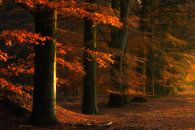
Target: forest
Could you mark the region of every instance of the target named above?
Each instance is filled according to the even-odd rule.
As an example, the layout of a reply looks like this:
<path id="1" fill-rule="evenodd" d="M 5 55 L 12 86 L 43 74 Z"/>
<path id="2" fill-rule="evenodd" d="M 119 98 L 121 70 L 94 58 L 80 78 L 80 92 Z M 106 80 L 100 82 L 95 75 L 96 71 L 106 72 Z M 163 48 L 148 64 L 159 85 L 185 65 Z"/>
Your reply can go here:
<path id="1" fill-rule="evenodd" d="M 195 0 L 0 0 L 0 116 L 1 120 L 0 125 L 0 130 L 195 130 L 195 7 Z"/>

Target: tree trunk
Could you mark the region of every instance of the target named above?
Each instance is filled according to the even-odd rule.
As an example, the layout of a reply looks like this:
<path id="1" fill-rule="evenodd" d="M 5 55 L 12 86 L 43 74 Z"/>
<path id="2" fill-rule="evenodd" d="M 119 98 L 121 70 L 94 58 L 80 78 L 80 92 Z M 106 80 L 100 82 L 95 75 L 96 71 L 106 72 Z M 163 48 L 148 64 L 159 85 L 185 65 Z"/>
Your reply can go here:
<path id="1" fill-rule="evenodd" d="M 116 49 L 120 50 L 123 54 L 125 53 L 127 45 L 128 33 L 128 23 L 127 19 L 129 14 L 129 4 L 130 0 L 112 0 L 112 8 L 117 10 L 120 9 L 120 19 L 123 24 L 123 27 L 120 29 L 118 29 L 114 27 L 112 27 L 111 32 L 111 40 L 110 47 Z M 124 90 L 122 81 L 123 79 L 122 75 L 123 73 L 123 60 L 121 55 L 117 55 L 115 58 L 115 62 L 116 61 L 112 66 L 111 71 L 111 85 L 116 91 L 121 92 Z M 121 106 L 124 106 L 123 100 L 119 100 L 117 100 L 122 102 L 116 104 L 121 104 Z M 111 100 L 113 99 L 109 99 L 109 101 Z"/>
<path id="2" fill-rule="evenodd" d="M 119 82 L 121 77 L 115 75 L 118 75 L 116 74 L 117 72 L 120 76 L 120 73 L 122 73 L 122 60 L 120 56 L 115 56 L 115 59 L 113 60 L 117 61 L 112 65 L 111 72 L 111 80 L 110 78 L 111 85 L 114 89 L 120 92 L 122 89 L 122 83 Z M 119 30 L 115 27 L 111 27 L 111 42 L 109 46 L 112 48 L 120 48 L 119 45 Z M 112 0 L 112 8 L 116 10 L 119 10 L 120 5 L 119 0 Z"/>
<path id="3" fill-rule="evenodd" d="M 145 89 L 148 93 L 152 93 L 153 96 L 155 93 L 155 81 L 154 83 L 155 77 L 155 56 L 154 52 L 155 53 L 152 45 L 150 45 L 147 49 L 148 54 L 143 54 L 141 58 L 146 59 L 145 64 L 141 65 L 146 69 L 143 71 L 143 73 L 147 78 L 147 79 L 144 84 L 145 84 Z M 140 23 L 140 27 L 139 28 L 141 32 L 151 32 L 153 35 L 154 31 L 153 33 L 153 28 L 148 26 L 148 22 L 143 19 L 147 19 L 148 16 L 147 16 L 151 9 L 150 9 L 153 5 L 154 0 L 142 0 L 139 13 L 141 19 Z"/>
<path id="4" fill-rule="evenodd" d="M 82 112 L 82 113 L 89 114 L 97 114 L 98 110 L 97 108 L 96 95 L 96 63 L 94 58 L 85 53 L 84 56 L 84 69 L 86 73 L 86 74 L 84 77 L 83 95 Z M 85 48 L 91 50 L 95 50 L 96 48 L 96 28 L 92 20 L 87 19 L 89 18 L 84 18 L 84 44 Z"/>
<path id="5" fill-rule="evenodd" d="M 54 38 L 56 27 L 57 14 L 55 10 L 51 9 L 43 9 L 45 10 L 37 11 L 35 14 L 35 29 L 36 33 L 40 33 L 43 36 L 48 36 L 52 38 L 52 39 L 47 40 L 45 44 L 43 45 L 35 45 L 35 57 L 34 84 L 33 101 L 32 120 L 32 124 L 35 125 L 47 125 L 56 123 L 56 70 L 56 44 Z"/>
<path id="6" fill-rule="evenodd" d="M 154 62 L 155 64 L 154 57 L 155 59 L 154 55 L 154 51 L 153 48 L 149 49 L 148 47 L 148 51 L 146 65 L 146 71 L 147 81 L 146 85 L 147 91 L 148 93 L 152 93 L 153 97 L 155 94 L 155 86 L 154 82 L 155 72 L 155 67 Z"/>

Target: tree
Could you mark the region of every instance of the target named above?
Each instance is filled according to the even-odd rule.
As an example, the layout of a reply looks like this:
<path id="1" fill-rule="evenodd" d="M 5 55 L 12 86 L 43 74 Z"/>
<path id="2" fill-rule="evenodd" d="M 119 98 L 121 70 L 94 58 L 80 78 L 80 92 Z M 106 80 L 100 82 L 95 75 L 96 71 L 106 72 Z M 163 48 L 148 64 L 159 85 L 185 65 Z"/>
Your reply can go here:
<path id="1" fill-rule="evenodd" d="M 88 114 L 97 114 L 98 110 L 97 108 L 96 95 L 96 62 L 93 56 L 89 56 L 89 55 L 85 53 L 84 56 L 84 67 L 85 73 L 86 73 L 84 77 L 83 92 L 83 97 L 82 112 Z M 93 50 L 93 52 L 96 48 L 96 26 L 94 22 L 86 17 L 84 19 L 84 45 L 85 49 Z M 90 0 L 86 2 L 94 3 L 96 1 L 94 0 Z"/>
<path id="2" fill-rule="evenodd" d="M 35 50 L 34 85 L 33 102 L 32 123 L 35 125 L 43 125 L 52 124 L 56 122 L 55 114 L 56 100 L 56 48 L 55 37 L 56 25 L 57 17 L 56 10 L 63 14 L 66 13 L 66 15 L 79 17 L 81 18 L 85 17 L 85 42 L 86 48 L 84 52 L 86 57 L 89 61 L 85 60 L 86 79 L 84 83 L 86 87 L 85 91 L 90 93 L 91 99 L 85 98 L 84 97 L 85 101 L 90 100 L 95 107 L 95 111 L 91 109 L 95 114 L 97 111 L 96 101 L 94 94 L 97 89 L 93 88 L 95 84 L 95 70 L 96 66 L 95 60 L 100 61 L 100 66 L 105 66 L 104 58 L 112 61 L 111 56 L 103 53 L 100 53 L 104 59 L 99 58 L 99 54 L 98 52 L 95 51 L 95 32 L 94 25 L 99 23 L 110 24 L 117 27 L 121 27 L 121 24 L 118 19 L 112 15 L 109 15 L 109 11 L 112 12 L 112 10 L 101 7 L 106 11 L 105 13 L 100 10 L 96 10 L 100 8 L 94 4 L 90 3 L 90 5 L 82 2 L 64 1 L 56 2 L 58 1 L 50 1 L 46 0 L 40 1 L 34 1 L 18 0 L 15 2 L 27 9 L 34 14 L 35 18 L 35 34 L 29 33 L 25 31 L 5 31 L 4 35 L 1 36 L 8 39 L 8 44 L 12 44 L 12 42 L 25 43 L 35 44 Z M 63 58 L 58 58 L 58 62 L 63 65 L 64 65 L 69 69 L 73 71 L 76 70 L 76 72 L 82 72 L 82 66 L 78 66 L 81 65 L 77 63 L 73 64 L 62 59 Z M 60 55 L 66 54 L 66 47 L 62 47 L 59 42 L 57 46 L 62 48 L 59 52 L 63 53 Z M 92 80 L 92 91 L 87 91 L 89 85 L 87 80 Z M 88 52 L 89 50 L 94 54 L 90 55 Z M 97 12 L 90 11 L 90 9 L 94 10 Z M 89 105 L 91 103 L 83 103 Z M 91 63 L 91 57 L 93 61 Z"/>
<path id="3" fill-rule="evenodd" d="M 121 1 L 116 0 L 112 0 L 112 8 L 116 10 L 120 10 L 120 20 L 123 24 L 123 27 L 119 29 L 114 27 L 112 27 L 111 32 L 111 40 L 110 47 L 116 49 L 118 49 L 122 54 L 117 55 L 115 56 L 115 60 L 116 62 L 112 65 L 111 74 L 111 84 L 114 89 L 114 91 L 119 91 L 117 92 L 121 93 L 124 91 L 124 87 L 122 82 L 123 80 L 123 75 L 122 77 L 123 69 L 123 58 L 122 56 L 125 52 L 127 48 L 127 46 L 128 40 L 127 42 L 128 36 L 128 29 L 129 23 L 128 25 L 129 9 L 129 0 L 119 0 Z M 117 106 L 122 106 L 124 105 L 124 101 L 119 99 L 115 105 L 118 104 Z M 110 95 L 109 103 L 112 107 L 112 101 L 113 103 L 115 99 L 110 98 L 113 97 Z"/>
<path id="4" fill-rule="evenodd" d="M 107 14 L 103 15 L 98 15 L 103 17 L 100 18 L 100 17 L 97 19 L 91 19 L 91 16 L 85 17 L 84 18 L 84 45 L 85 49 L 84 56 L 84 68 L 86 75 L 84 76 L 83 95 L 82 113 L 93 114 L 97 114 L 98 110 L 97 108 L 96 93 L 96 62 L 101 54 L 100 53 L 99 57 L 95 51 L 96 49 L 96 27 L 100 20 L 100 23 L 102 19 L 102 22 L 106 24 L 110 24 L 118 28 L 122 27 L 121 26 L 121 22 L 114 18 L 114 16 L 110 17 L 107 17 Z M 88 10 L 89 12 L 93 14 L 97 17 L 98 10 L 101 11 L 101 5 L 100 8 L 96 10 L 92 8 Z M 88 2 L 93 5 L 98 1 L 94 0 L 88 0 L 85 2 Z M 104 60 L 109 59 L 110 56 L 104 54 Z M 100 61 L 100 66 L 104 66 L 106 65 L 102 62 L 103 60 Z M 105 13 L 109 13 L 109 9 L 108 7 L 108 11 L 105 10 L 107 10 L 104 6 Z M 95 52 L 95 53 L 95 56 L 94 54 L 90 55 L 89 54 L 88 52 Z M 111 60 L 110 60 L 111 62 L 113 61 Z"/>
<path id="5" fill-rule="evenodd" d="M 55 38 L 54 40 L 55 35 L 57 19 L 57 14 L 55 9 L 43 8 L 42 10 L 41 7 L 39 11 L 38 9 L 34 15 L 35 17 L 35 29 L 36 33 L 40 33 L 43 36 L 48 36 L 51 38 L 46 41 L 45 45 L 35 45 L 35 55 L 34 82 L 33 101 L 32 118 L 32 123 L 35 125 L 44 125 L 56 123 L 56 119 L 55 115 L 56 111 L 56 47 Z"/>

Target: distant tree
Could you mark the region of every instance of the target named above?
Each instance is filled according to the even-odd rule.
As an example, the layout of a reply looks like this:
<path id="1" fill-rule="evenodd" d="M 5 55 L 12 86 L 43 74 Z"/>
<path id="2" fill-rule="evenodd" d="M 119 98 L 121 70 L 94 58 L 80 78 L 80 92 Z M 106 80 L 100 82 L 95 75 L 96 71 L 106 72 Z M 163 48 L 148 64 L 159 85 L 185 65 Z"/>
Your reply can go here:
<path id="1" fill-rule="evenodd" d="M 127 46 L 128 40 L 127 42 L 128 36 L 128 26 L 129 26 L 128 22 L 129 14 L 129 10 L 130 0 L 112 0 L 112 7 L 114 10 L 118 10 L 119 12 L 120 21 L 123 23 L 123 27 L 119 29 L 115 27 L 112 27 L 111 32 L 111 42 L 109 46 L 112 48 L 117 49 L 122 53 L 115 56 L 115 62 L 112 66 L 111 71 L 111 85 L 114 89 L 114 91 L 123 92 L 124 88 L 122 81 L 123 81 L 123 75 L 122 77 L 123 69 L 123 56 L 122 56 L 125 52 L 127 48 Z M 117 101 L 117 103 L 119 106 L 123 106 L 124 105 L 124 101 L 122 100 Z M 114 99 L 109 99 L 109 102 L 113 102 Z"/>
<path id="2" fill-rule="evenodd" d="M 181 29 L 179 17 L 183 17 L 184 18 L 182 19 L 186 19 L 185 8 L 186 1 L 180 0 L 168 1 L 170 0 L 164 1 L 147 0 L 141 0 L 140 13 L 141 20 L 140 25 L 140 30 L 141 32 L 149 34 L 150 38 L 148 41 L 150 43 L 147 47 L 147 52 L 145 56 L 146 58 L 146 64 L 145 69 L 146 67 L 146 71 L 145 73 L 147 78 L 146 83 L 146 88 L 147 92 L 152 94 L 155 95 L 164 95 L 168 94 L 168 89 L 173 87 L 176 82 L 177 82 L 178 84 L 179 80 L 173 80 L 173 77 L 180 77 L 180 74 L 173 73 L 173 72 L 168 64 L 171 59 L 180 56 L 182 60 L 179 49 L 177 54 L 172 51 L 180 48 L 182 43 L 185 43 L 185 42 L 182 37 L 177 34 L 181 31 L 179 31 L 179 27 Z M 172 61 L 172 65 L 176 68 L 177 64 L 175 61 Z M 172 79 L 168 79 L 168 78 L 171 74 L 172 75 Z M 178 29 L 173 29 L 177 26 L 180 26 L 176 28 Z M 178 35 L 173 36 L 172 33 Z M 175 22 L 173 27 L 173 24 L 174 20 Z M 185 20 L 182 22 L 184 23 Z M 177 38 L 175 37 L 180 36 Z M 175 55 L 180 54 L 177 56 Z M 179 8 L 182 7 L 184 8 Z M 177 39 L 180 38 L 182 39 Z M 185 46 L 184 44 L 182 45 Z"/>

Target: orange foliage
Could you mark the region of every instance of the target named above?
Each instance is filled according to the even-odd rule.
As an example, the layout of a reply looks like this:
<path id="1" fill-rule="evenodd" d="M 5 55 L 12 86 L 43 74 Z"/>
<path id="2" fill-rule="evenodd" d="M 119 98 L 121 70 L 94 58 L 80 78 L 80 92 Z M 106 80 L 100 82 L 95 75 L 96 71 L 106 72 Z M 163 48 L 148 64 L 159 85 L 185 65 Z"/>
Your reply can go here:
<path id="1" fill-rule="evenodd" d="M 89 49 L 85 49 L 84 52 L 85 52 L 94 58 L 98 64 L 98 67 L 101 68 L 106 68 L 111 64 L 109 63 L 113 64 L 114 63 L 113 56 L 111 53 L 106 53 L 97 51 L 93 51 Z M 90 60 L 92 59 L 87 59 Z"/>
<path id="2" fill-rule="evenodd" d="M 66 55 L 72 53 L 77 53 L 79 50 L 75 47 L 71 45 L 58 42 L 56 44 L 57 48 L 57 52 L 58 54 L 64 56 L 62 55 Z"/>
<path id="3" fill-rule="evenodd" d="M 34 70 L 34 68 L 33 67 L 28 69 L 26 66 L 19 66 L 16 65 L 12 66 L 8 66 L 7 70 L 8 69 L 11 73 L 12 71 L 17 77 L 19 73 L 26 74 L 33 74 Z M 17 66 L 17 67 L 16 68 L 16 66 Z"/>
<path id="4" fill-rule="evenodd" d="M 22 91 L 22 87 L 19 85 L 15 85 L 3 78 L 0 78 L 0 89 L 3 90 L 8 90 L 17 94 L 22 95 L 24 94 L 28 97 L 26 98 L 30 98 L 31 97 L 29 93 L 28 95 L 23 89 Z"/>
<path id="5" fill-rule="evenodd" d="M 69 86 L 70 84 L 68 80 L 63 78 L 57 78 L 57 85 L 58 87 L 63 86 Z"/>
<path id="6" fill-rule="evenodd" d="M 16 0 L 16 2 L 23 5 L 35 10 L 36 12 L 36 9 L 40 10 L 40 7 L 45 7 L 50 8 L 57 9 L 59 13 L 68 15 L 72 16 L 81 17 L 87 17 L 92 20 L 96 23 L 110 24 L 111 25 L 119 28 L 123 25 L 120 21 L 116 16 L 114 16 L 113 10 L 109 7 L 102 7 L 95 4 L 83 3 L 81 3 L 75 0 L 63 0 L 57 1 L 39 0 Z M 94 10 L 95 12 L 95 13 L 88 11 L 89 10 Z"/>
<path id="7" fill-rule="evenodd" d="M 7 53 L 5 53 L 0 50 L 0 61 L 7 61 L 8 57 Z"/>
<path id="8" fill-rule="evenodd" d="M 38 34 L 32 33 L 33 32 L 28 32 L 24 30 L 10 30 L 6 31 L 3 31 L 0 37 L 5 43 L 8 46 L 12 46 L 14 42 L 16 44 L 29 43 L 25 45 L 38 44 L 44 44 L 45 40 L 50 38 L 48 37 L 42 37 Z M 111 62 L 113 64 L 114 62 L 112 58 L 113 55 L 109 53 L 105 53 L 96 51 L 93 51 L 88 49 L 84 51 L 88 53 L 88 54 L 95 58 L 95 59 L 99 65 L 100 68 L 104 68 L 108 67 Z M 74 71 L 77 73 L 84 73 L 83 70 L 81 63 L 77 62 L 73 63 L 68 62 L 61 58 L 57 58 L 57 62 L 62 65 L 67 67 L 69 70 Z M 57 43 L 58 53 L 61 55 L 65 55 L 68 53 L 76 53 L 73 51 L 78 51 L 83 49 L 76 49 L 75 47 L 67 46 L 61 43 Z M 16 68 L 12 67 L 12 70 L 18 72 L 22 73 L 24 71 L 21 66 Z M 42 42 L 39 42 L 40 41 Z"/>
<path id="9" fill-rule="evenodd" d="M 41 34 L 37 34 L 30 32 L 25 31 L 27 30 L 6 30 L 8 31 L 3 31 L 0 36 L 0 38 L 4 41 L 7 46 L 11 46 L 14 43 L 20 43 L 35 44 L 40 44 L 40 43 L 44 44 L 44 42 L 50 37 L 43 37 L 39 35 Z M 40 41 L 42 42 L 39 42 Z"/>
<path id="10" fill-rule="evenodd" d="M 58 63 L 64 66 L 65 67 L 69 68 L 68 69 L 77 73 L 84 74 L 83 68 L 81 63 L 77 62 L 72 63 L 64 60 L 65 59 L 59 58 L 57 58 L 57 63 Z"/>
<path id="11" fill-rule="evenodd" d="M 86 50 L 82 48 L 76 47 L 62 43 L 56 42 L 57 48 L 57 64 L 61 66 L 60 71 L 62 71 L 66 72 L 65 70 L 71 71 L 69 72 L 71 73 L 75 73 L 74 78 L 80 77 L 84 75 L 85 73 L 83 69 L 82 62 L 82 53 L 85 52 L 94 58 L 97 62 L 100 68 L 105 68 L 109 66 L 109 64 L 114 62 L 112 59 L 112 54 L 108 53 L 105 53 L 96 51 Z M 22 59 L 16 59 L 12 58 L 12 59 L 17 62 L 13 63 L 5 63 L 7 64 L 5 68 L 1 69 L 1 73 L 0 74 L 4 77 L 8 77 L 17 76 L 20 74 L 33 74 L 34 69 L 32 61 L 33 61 L 34 54 L 30 54 L 28 58 Z M 14 42 L 17 45 L 23 45 L 27 46 L 31 45 L 36 44 L 37 41 L 36 38 L 41 38 L 40 36 L 32 33 L 28 33 L 27 31 L 22 32 L 22 31 L 17 30 L 13 32 L 11 31 L 4 31 L 4 32 L 1 38 L 2 38 L 6 39 L 4 41 L 9 39 L 10 43 L 5 45 L 11 46 Z M 68 78 L 70 77 L 63 76 L 58 75 L 57 82 L 57 86 L 70 86 L 70 84 L 69 80 L 73 80 Z M 31 37 L 32 40 L 30 44 L 22 44 L 29 41 Z M 22 36 L 24 40 L 18 40 L 19 36 Z M 68 59 L 66 60 L 65 56 L 66 57 L 67 55 Z M 72 54 L 72 58 L 70 60 L 70 58 Z M 10 35 L 8 34 L 11 33 Z M 5 38 L 8 37 L 7 39 Z"/>
<path id="12" fill-rule="evenodd" d="M 41 11 L 42 9 L 49 8 L 55 9 L 61 14 L 69 16 L 75 16 L 81 18 L 86 17 L 94 21 L 94 24 L 101 24 L 99 23 L 108 24 L 119 28 L 123 25 L 117 17 L 116 17 L 114 12 L 111 8 L 106 6 L 104 7 L 95 4 L 80 2 L 76 0 L 60 0 L 56 1 L 42 0 L 15 0 L 15 2 L 19 4 L 33 12 Z M 84 53 L 82 48 L 77 48 L 65 45 L 57 42 L 57 63 L 65 69 L 75 73 L 79 73 L 79 76 L 83 76 L 85 73 L 83 69 L 81 57 L 78 56 L 78 52 L 80 54 Z M 8 47 L 12 46 L 13 48 L 18 45 L 28 46 L 32 50 L 33 45 L 44 44 L 47 39 L 51 39 L 48 37 L 43 37 L 39 34 L 32 33 L 25 30 L 8 30 L 4 31 L 0 34 L 0 38 L 5 44 Z M 18 60 L 21 57 L 14 56 L 18 54 L 16 53 L 11 59 L 18 63 L 12 63 L 6 62 L 9 56 L 5 52 L 0 51 L 0 61 L 4 61 L 5 65 L 6 66 L 0 74 L 4 77 L 18 76 L 20 74 L 33 74 L 34 68 L 33 69 L 32 57 Z M 106 68 L 109 64 L 114 62 L 112 59 L 112 54 L 89 50 L 85 50 L 85 52 L 93 57 L 97 62 L 100 68 Z M 58 78 L 57 85 L 67 85 L 69 84 L 67 79 Z M 13 84 L 8 83 L 7 87 L 13 88 Z M 69 56 L 70 54 L 74 56 L 71 59 L 71 63 Z M 66 60 L 65 55 L 67 55 L 69 60 Z M 19 86 L 18 89 L 22 89 Z M 23 93 L 21 91 L 17 93 Z M 16 89 L 10 89 L 15 90 Z"/>

